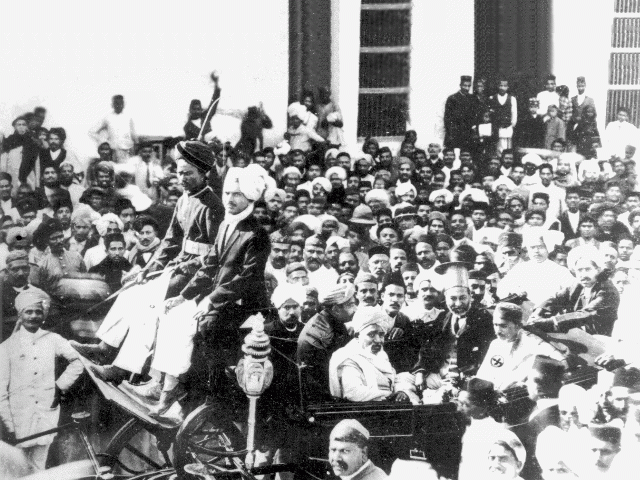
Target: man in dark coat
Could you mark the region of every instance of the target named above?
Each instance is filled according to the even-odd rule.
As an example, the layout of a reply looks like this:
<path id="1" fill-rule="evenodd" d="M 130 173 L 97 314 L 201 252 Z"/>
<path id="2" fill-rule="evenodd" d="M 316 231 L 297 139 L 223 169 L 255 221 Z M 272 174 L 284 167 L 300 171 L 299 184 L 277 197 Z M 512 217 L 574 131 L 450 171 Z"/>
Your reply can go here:
<path id="1" fill-rule="evenodd" d="M 560 427 L 560 413 L 558 403 L 558 394 L 562 384 L 564 369 L 564 365 L 558 361 L 546 356 L 539 355 L 534 358 L 530 372 L 526 382 L 528 397 L 535 405 L 527 423 L 515 426 L 511 429 L 521 440 L 525 447 L 527 454 L 525 465 L 521 473 L 522 478 L 529 480 L 541 479 L 541 469 L 535 455 L 537 439 L 539 434 L 549 426 Z"/>
<path id="2" fill-rule="evenodd" d="M 571 328 L 581 328 L 591 335 L 611 335 L 616 320 L 620 298 L 617 289 L 607 277 L 607 273 L 603 271 L 603 260 L 596 249 L 588 246 L 582 246 L 570 254 L 570 260 L 578 280 L 572 285 L 564 288 L 540 305 L 529 320 L 530 324 L 547 331 L 567 332 Z"/>
<path id="3" fill-rule="evenodd" d="M 31 270 L 31 264 L 29 263 L 28 254 L 22 250 L 14 250 L 9 252 L 6 258 L 6 268 L 0 272 L 1 283 L 3 289 L 1 294 L 2 306 L 2 313 L 5 325 L 17 319 L 17 312 L 15 308 L 15 300 L 19 293 L 28 290 L 40 290 L 29 283 L 29 278 Z M 11 331 L 4 333 L 8 337 Z"/>
<path id="4" fill-rule="evenodd" d="M 230 168 L 223 187 L 225 218 L 221 225 L 213 247 L 205 259 L 204 264 L 178 296 L 167 301 L 165 307 L 169 314 L 162 318 L 159 326 L 155 354 L 151 367 L 166 374 L 158 405 L 151 410 L 151 415 L 162 416 L 185 392 L 178 380 L 190 367 L 195 332 L 200 331 L 204 338 L 209 358 L 209 367 L 213 375 L 219 374 L 221 369 L 236 362 L 236 355 L 241 343 L 240 326 L 250 315 L 269 308 L 264 276 L 264 272 L 270 251 L 269 236 L 252 213 L 254 202 L 261 198 L 266 188 L 266 171 L 257 165 L 251 165 L 245 168 Z M 171 315 L 170 311 L 186 301 L 196 300 L 197 306 L 194 312 L 188 312 L 194 320 L 194 325 L 187 326 L 183 315 Z"/>
<path id="5" fill-rule="evenodd" d="M 436 267 L 436 272 L 443 275 L 443 285 L 447 309 L 436 318 L 432 332 L 420 351 L 418 361 L 413 370 L 416 375 L 416 385 L 424 384 L 431 392 L 434 403 L 442 396 L 446 396 L 449 389 L 459 387 L 463 378 L 474 375 L 477 371 L 492 341 L 495 337 L 491 314 L 485 310 L 472 307 L 468 271 L 472 269 L 476 254 L 470 246 L 460 246 L 451 252 L 451 262 L 442 264 Z"/>
<path id="6" fill-rule="evenodd" d="M 513 142 L 514 148 L 544 148 L 545 127 L 543 117 L 537 114 L 539 106 L 539 101 L 532 97 L 529 101 L 529 112 L 519 117 L 519 119 L 514 130 Z"/>
<path id="7" fill-rule="evenodd" d="M 470 148 L 472 129 L 476 122 L 477 109 L 475 98 L 470 94 L 471 84 L 471 76 L 461 76 L 460 90 L 446 99 L 444 116 L 445 134 L 444 146 L 447 148 L 455 148 L 466 149 Z"/>
<path id="8" fill-rule="evenodd" d="M 298 365 L 301 369 L 303 394 L 308 401 L 317 402 L 330 397 L 329 388 L 329 360 L 334 352 L 348 343 L 350 339 L 345 323 L 350 321 L 356 310 L 355 289 L 352 284 L 346 283 L 337 286 L 328 292 L 322 300 L 323 310 L 308 321 L 299 336 L 296 356 Z"/>

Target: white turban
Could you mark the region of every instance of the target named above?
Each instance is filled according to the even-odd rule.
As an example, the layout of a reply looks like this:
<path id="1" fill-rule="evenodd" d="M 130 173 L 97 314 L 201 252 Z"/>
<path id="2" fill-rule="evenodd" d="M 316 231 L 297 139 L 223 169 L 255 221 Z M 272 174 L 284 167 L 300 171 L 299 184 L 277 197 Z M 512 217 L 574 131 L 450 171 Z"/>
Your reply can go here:
<path id="1" fill-rule="evenodd" d="M 291 146 L 290 145 L 287 141 L 282 141 L 284 142 L 279 143 L 274 150 L 274 154 L 277 156 L 283 155 L 287 155 L 291 150 Z"/>
<path id="2" fill-rule="evenodd" d="M 346 180 L 347 176 L 347 174 L 344 168 L 340 166 L 336 166 L 328 169 L 325 174 L 325 179 L 330 180 L 333 175 L 337 174 L 339 177 L 341 181 L 342 181 Z"/>
<path id="3" fill-rule="evenodd" d="M 318 217 L 309 214 L 305 214 L 294 218 L 292 223 L 297 223 L 299 222 L 307 226 L 311 231 L 318 232 L 321 226 L 321 223 Z"/>
<path id="4" fill-rule="evenodd" d="M 328 193 L 332 191 L 332 186 L 330 182 L 327 178 L 320 177 L 316 177 L 311 183 L 311 192 L 313 196 L 313 188 L 316 184 L 320 184 L 323 189 Z"/>
<path id="5" fill-rule="evenodd" d="M 427 281 L 431 283 L 431 287 L 439 292 L 443 291 L 442 279 L 441 275 L 437 274 L 432 270 L 422 270 L 416 277 L 413 283 L 414 292 L 418 292 L 421 283 Z"/>
<path id="6" fill-rule="evenodd" d="M 299 284 L 291 284 L 288 283 L 277 286 L 272 295 L 271 300 L 274 306 L 278 309 L 288 300 L 292 300 L 302 307 L 306 299 L 306 288 Z"/>
<path id="7" fill-rule="evenodd" d="M 303 176 L 302 175 L 300 171 L 297 167 L 293 166 L 288 166 L 290 167 L 285 168 L 282 173 L 283 177 L 285 177 L 288 175 L 294 175 L 299 177 Z"/>
<path id="8" fill-rule="evenodd" d="M 256 164 L 251 164 L 244 168 L 234 167 L 229 168 L 224 183 L 223 192 L 227 192 L 240 191 L 249 200 L 254 202 L 260 199 L 265 191 L 266 185 L 264 177 L 267 173 L 263 168 Z"/>
<path id="9" fill-rule="evenodd" d="M 106 213 L 94 222 L 94 224 L 100 236 L 103 237 L 107 234 L 107 230 L 110 223 L 116 223 L 121 231 L 121 233 L 124 229 L 124 224 L 118 216 L 113 213 Z"/>
<path id="10" fill-rule="evenodd" d="M 42 307 L 46 315 L 49 309 L 51 301 L 50 296 L 41 289 L 32 286 L 27 290 L 23 291 L 15 298 L 15 307 L 18 314 L 28 307 L 37 306 Z"/>
<path id="11" fill-rule="evenodd" d="M 96 221 L 100 219 L 100 214 L 98 213 L 89 206 L 85 204 L 79 204 L 74 210 L 71 219 L 71 224 L 83 224 L 89 226 Z"/>
<path id="12" fill-rule="evenodd" d="M 565 235 L 559 231 L 548 230 L 543 227 L 531 227 L 523 231 L 523 244 L 525 247 L 540 239 L 541 238 L 546 248 L 550 253 L 557 245 L 561 245 Z"/>
<path id="13" fill-rule="evenodd" d="M 443 196 L 446 204 L 450 204 L 453 203 L 454 197 L 453 193 L 447 189 L 440 189 L 432 192 L 429 197 L 429 201 L 430 203 L 434 203 L 434 202 L 438 197 Z"/>
<path id="14" fill-rule="evenodd" d="M 350 245 L 349 241 L 345 238 L 338 236 L 333 235 L 326 242 L 327 247 L 332 245 L 335 244 L 338 248 L 340 250 L 344 248 L 348 248 L 351 246 Z"/>
<path id="15" fill-rule="evenodd" d="M 308 112 L 306 107 L 299 102 L 294 102 L 288 106 L 287 110 L 287 114 L 291 117 L 296 117 L 303 121 L 308 117 Z"/>
<path id="16" fill-rule="evenodd" d="M 540 156 L 534 153 L 527 153 L 527 154 L 523 156 L 521 162 L 523 166 L 527 163 L 531 163 L 535 165 L 536 166 L 540 166 L 543 162 Z"/>
<path id="17" fill-rule="evenodd" d="M 473 202 L 480 202 L 489 203 L 489 200 L 486 194 L 483 190 L 476 188 L 469 188 L 462 192 L 459 196 L 459 203 L 462 204 L 463 200 L 470 196 Z"/>
<path id="18" fill-rule="evenodd" d="M 381 201 L 388 209 L 390 206 L 390 195 L 386 190 L 377 188 L 379 189 L 373 189 L 368 192 L 365 196 L 365 204 L 369 204 L 370 200 L 376 200 Z M 397 188 L 396 193 L 397 195 Z"/>
<path id="19" fill-rule="evenodd" d="M 402 183 L 396 187 L 395 192 L 395 196 L 398 198 L 409 193 L 409 192 L 413 190 L 414 196 L 417 196 L 417 191 L 415 187 L 409 182 L 404 182 L 406 183 Z M 366 198 L 365 201 L 366 203 Z"/>
<path id="20" fill-rule="evenodd" d="M 337 158 L 337 155 L 341 152 L 336 148 L 331 148 L 326 151 L 324 156 L 325 160 L 331 158 Z"/>
<path id="21" fill-rule="evenodd" d="M 388 314 L 379 306 L 359 306 L 354 315 L 351 323 L 355 333 L 359 333 L 367 327 L 373 325 L 379 325 L 386 333 L 390 330 L 394 322 Z"/>
<path id="22" fill-rule="evenodd" d="M 286 193 L 284 190 L 276 188 L 277 189 L 270 189 L 266 191 L 265 190 L 264 196 L 265 202 L 269 202 L 271 200 L 275 197 L 277 197 L 283 202 L 285 201 L 286 197 Z"/>
<path id="23" fill-rule="evenodd" d="M 496 192 L 498 187 L 501 185 L 505 185 L 508 189 L 510 191 L 515 190 L 516 186 L 514 182 L 509 178 L 505 176 L 500 176 L 499 178 L 494 181 L 491 187 L 493 192 Z"/>

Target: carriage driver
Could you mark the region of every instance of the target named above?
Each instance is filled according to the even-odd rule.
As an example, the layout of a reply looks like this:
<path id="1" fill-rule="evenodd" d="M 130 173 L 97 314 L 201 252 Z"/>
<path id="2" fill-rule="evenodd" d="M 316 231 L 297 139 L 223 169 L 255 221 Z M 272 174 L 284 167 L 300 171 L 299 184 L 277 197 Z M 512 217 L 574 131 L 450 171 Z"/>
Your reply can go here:
<path id="1" fill-rule="evenodd" d="M 185 392 L 178 378 L 190 368 L 195 334 L 199 331 L 205 335 L 209 369 L 217 371 L 217 367 L 233 364 L 241 342 L 239 327 L 248 316 L 269 307 L 264 278 L 264 272 L 270 252 L 270 241 L 267 233 L 252 214 L 254 203 L 262 197 L 266 187 L 266 171 L 257 165 L 252 164 L 244 168 L 233 167 L 228 170 L 223 187 L 223 201 L 225 209 L 225 216 L 214 244 L 202 267 L 178 296 L 168 300 L 165 305 L 167 314 L 160 316 L 155 352 L 151 367 L 165 374 L 163 387 L 157 405 L 151 409 L 151 415 L 162 416 Z M 154 338 L 147 338 L 146 342 L 152 342 Z"/>

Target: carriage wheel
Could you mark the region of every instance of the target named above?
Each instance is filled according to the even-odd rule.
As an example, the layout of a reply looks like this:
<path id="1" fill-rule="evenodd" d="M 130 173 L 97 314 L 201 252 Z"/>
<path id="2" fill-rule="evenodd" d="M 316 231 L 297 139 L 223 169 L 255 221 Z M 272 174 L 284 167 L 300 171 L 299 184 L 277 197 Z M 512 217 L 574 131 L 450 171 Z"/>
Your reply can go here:
<path id="1" fill-rule="evenodd" d="M 137 475 L 147 472 L 160 470 L 172 466 L 167 451 L 162 452 L 158 445 L 161 439 L 157 438 L 155 432 L 147 430 L 144 423 L 133 417 L 125 423 L 116 433 L 107 446 L 104 454 L 98 456 L 104 457 L 104 463 L 112 468 L 114 473 Z"/>
<path id="2" fill-rule="evenodd" d="M 175 468 L 180 479 L 195 479 L 198 478 L 185 472 L 185 465 L 199 463 L 207 465 L 210 472 L 227 472 L 226 478 L 244 478 L 240 472 L 244 470 L 244 460 L 246 453 L 246 437 L 239 427 L 233 422 L 229 411 L 221 406 L 221 404 L 214 403 L 202 405 L 195 410 L 185 419 L 176 436 L 174 448 Z M 229 476 L 228 471 L 239 471 L 237 475 Z"/>

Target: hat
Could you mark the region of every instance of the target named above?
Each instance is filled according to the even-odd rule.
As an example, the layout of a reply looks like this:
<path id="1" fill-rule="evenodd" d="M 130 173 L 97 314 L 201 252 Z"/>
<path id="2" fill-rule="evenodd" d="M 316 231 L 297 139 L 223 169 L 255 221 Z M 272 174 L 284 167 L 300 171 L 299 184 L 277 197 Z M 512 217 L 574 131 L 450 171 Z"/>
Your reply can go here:
<path id="1" fill-rule="evenodd" d="M 291 148 L 290 144 L 286 141 L 282 141 L 284 142 L 279 143 L 274 150 L 274 155 L 279 156 L 283 155 L 287 155 L 290 152 Z"/>
<path id="2" fill-rule="evenodd" d="M 353 284 L 349 283 L 343 283 L 345 284 L 340 284 L 334 287 L 325 294 L 320 302 L 326 306 L 341 305 L 345 303 L 351 299 L 355 294 L 355 288 Z"/>
<path id="3" fill-rule="evenodd" d="M 358 421 L 354 419 L 343 419 L 333 429 L 330 434 L 330 440 L 336 440 L 351 443 L 356 443 L 363 446 L 366 444 L 370 437 L 369 431 Z"/>
<path id="4" fill-rule="evenodd" d="M 501 247 L 511 247 L 521 249 L 523 241 L 522 234 L 513 232 L 502 232 L 499 237 L 498 245 Z"/>
<path id="5" fill-rule="evenodd" d="M 287 110 L 287 114 L 291 117 L 296 117 L 300 119 L 300 120 L 304 120 L 308 115 L 307 107 L 299 102 L 294 102 L 288 106 Z"/>
<path id="6" fill-rule="evenodd" d="M 293 284 L 285 283 L 276 287 L 271 297 L 272 304 L 278 309 L 288 300 L 292 300 L 302 306 L 305 302 L 307 293 L 305 287 L 299 284 Z"/>
<path id="7" fill-rule="evenodd" d="M 20 200 L 16 204 L 16 208 L 21 216 L 23 216 L 25 212 L 30 211 L 38 211 L 38 206 L 37 202 L 31 195 Z"/>
<path id="8" fill-rule="evenodd" d="M 615 426 L 610 425 L 606 424 L 590 424 L 588 428 L 591 436 L 599 440 L 611 443 L 615 445 L 619 445 L 621 441 L 621 429 Z"/>
<path id="9" fill-rule="evenodd" d="M 6 257 L 5 262 L 7 266 L 11 263 L 17 261 L 27 261 L 28 263 L 28 254 L 26 251 L 22 250 L 14 250 L 10 252 L 9 252 Z"/>
<path id="10" fill-rule="evenodd" d="M 498 187 L 502 185 L 505 185 L 511 192 L 511 190 L 515 190 L 517 188 L 514 182 L 509 178 L 505 176 L 501 176 L 493 182 L 491 188 L 493 192 L 496 192 Z"/>
<path id="11" fill-rule="evenodd" d="M 450 190 L 442 188 L 444 189 L 439 189 L 432 192 L 429 196 L 429 201 L 430 203 L 434 203 L 437 198 L 441 196 L 444 196 L 444 200 L 446 204 L 450 204 L 453 203 L 454 197 L 453 193 Z"/>
<path id="12" fill-rule="evenodd" d="M 180 157 L 199 170 L 203 172 L 209 172 L 213 166 L 215 161 L 213 153 L 209 147 L 202 142 L 193 140 L 180 141 L 176 146 L 176 150 L 179 152 Z"/>
<path id="13" fill-rule="evenodd" d="M 356 311 L 351 322 L 354 329 L 354 333 L 359 333 L 367 327 L 373 325 L 379 325 L 384 329 L 385 333 L 389 331 L 393 323 L 393 321 L 387 313 L 379 306 L 368 306 L 360 305 Z"/>
<path id="14" fill-rule="evenodd" d="M 475 377 L 472 377 L 467 381 L 466 390 L 469 396 L 469 400 L 474 404 L 480 406 L 488 406 L 493 405 L 497 397 L 494 385 L 492 382 Z"/>
<path id="15" fill-rule="evenodd" d="M 416 208 L 412 205 L 406 202 L 404 202 L 397 205 L 394 210 L 394 220 L 402 217 L 416 217 Z"/>
<path id="16" fill-rule="evenodd" d="M 418 274 L 414 281 L 413 286 L 414 291 L 418 291 L 422 282 L 429 281 L 432 289 L 433 288 L 441 293 L 443 288 L 442 281 L 442 277 L 434 272 L 433 270 L 424 270 Z"/>
<path id="17" fill-rule="evenodd" d="M 434 211 L 430 212 L 427 218 L 429 223 L 430 222 L 435 219 L 436 219 L 441 221 L 446 224 L 447 218 L 442 212 Z"/>
<path id="18" fill-rule="evenodd" d="M 15 307 L 17 312 L 20 313 L 26 308 L 33 306 L 41 306 L 45 312 L 45 316 L 47 314 L 51 301 L 49 295 L 42 290 L 31 285 L 27 290 L 22 291 L 15 299 Z"/>
<path id="19" fill-rule="evenodd" d="M 483 190 L 476 188 L 468 188 L 461 193 L 460 194 L 458 199 L 461 204 L 469 195 L 474 203 L 486 203 L 488 208 L 489 200 L 486 194 Z"/>
<path id="20" fill-rule="evenodd" d="M 95 221 L 100 218 L 100 214 L 95 211 L 89 206 L 85 204 L 79 204 L 74 210 L 71 217 L 71 225 L 77 224 L 81 225 L 90 226 Z"/>
<path id="21" fill-rule="evenodd" d="M 601 271 L 604 267 L 605 259 L 602 253 L 593 245 L 581 245 L 571 249 L 567 256 L 567 265 L 569 269 L 573 271 L 577 262 L 582 259 L 591 260 Z"/>
<path id="22" fill-rule="evenodd" d="M 12 227 L 7 230 L 6 235 L 5 243 L 11 248 L 17 241 L 27 240 L 30 244 L 31 240 L 31 236 L 27 230 L 23 227 Z"/>
<path id="23" fill-rule="evenodd" d="M 330 182 L 327 178 L 322 177 L 318 177 L 311 181 L 311 191 L 313 195 L 313 187 L 317 184 L 319 184 L 327 193 L 331 192 L 333 188 Z"/>
<path id="24" fill-rule="evenodd" d="M 330 148 L 329 150 L 328 148 L 324 155 L 325 160 L 331 157 L 332 158 L 336 158 L 337 156 L 340 152 L 337 148 Z"/>
<path id="25" fill-rule="evenodd" d="M 472 77 L 468 75 L 462 75 L 460 78 L 461 83 L 466 82 L 470 82 L 472 81 Z"/>
<path id="26" fill-rule="evenodd" d="M 403 264 L 400 269 L 400 273 L 403 274 L 406 272 L 413 272 L 420 273 L 420 270 L 418 264 L 413 262 L 409 262 L 404 264 Z"/>
<path id="27" fill-rule="evenodd" d="M 370 273 L 365 273 L 367 272 L 360 271 L 356 277 L 354 283 L 356 286 L 362 283 L 372 283 L 377 285 L 378 281 L 376 277 Z"/>
<path id="28" fill-rule="evenodd" d="M 106 196 L 107 194 L 107 190 L 97 186 L 92 186 L 85 190 L 85 191 L 82 196 L 89 196 L 93 194 L 97 194 L 102 196 Z"/>
<path id="29" fill-rule="evenodd" d="M 389 249 L 381 245 L 375 245 L 368 250 L 368 255 L 370 260 L 372 258 L 376 255 L 386 255 L 388 258 L 390 255 Z"/>
<path id="30" fill-rule="evenodd" d="M 480 230 L 481 242 L 487 242 L 496 245 L 500 244 L 500 236 L 503 232 L 503 230 L 499 228 L 495 227 L 485 227 Z"/>
<path id="31" fill-rule="evenodd" d="M 316 232 L 321 226 L 320 220 L 316 216 L 308 214 L 304 214 L 294 218 L 291 224 L 291 228 L 295 229 L 294 226 L 297 223 L 302 223 L 313 232 Z"/>
<path id="32" fill-rule="evenodd" d="M 350 244 L 348 240 L 345 238 L 338 236 L 335 235 L 330 237 L 329 238 L 326 242 L 326 246 L 328 247 L 334 245 L 336 245 L 340 251 L 341 250 L 346 248 L 350 248 Z"/>
<path id="33" fill-rule="evenodd" d="M 623 387 L 629 389 L 629 393 L 636 393 L 640 392 L 640 370 L 634 367 L 628 368 L 623 367 L 616 370 L 614 374 L 613 382 L 612 387 Z"/>
<path id="34" fill-rule="evenodd" d="M 402 183 L 396 187 L 395 194 L 398 198 L 409 193 L 409 192 L 413 191 L 415 197 L 417 195 L 417 191 L 415 187 L 409 182 L 404 182 L 406 183 Z"/>
<path id="35" fill-rule="evenodd" d="M 549 380 L 555 380 L 559 381 L 561 380 L 565 370 L 563 363 L 559 361 L 543 355 L 536 355 L 533 360 L 531 368 L 546 377 L 550 377 Z"/>
<path id="36" fill-rule="evenodd" d="M 325 179 L 330 180 L 333 175 L 338 175 L 341 181 L 345 181 L 347 177 L 347 173 L 343 167 L 339 166 L 335 166 L 328 169 L 325 174 Z"/>
<path id="37" fill-rule="evenodd" d="M 288 175 L 294 175 L 299 177 L 303 177 L 300 171 L 297 167 L 293 166 L 288 166 L 290 167 L 285 168 L 282 173 L 283 177 L 285 177 Z"/>
<path id="38" fill-rule="evenodd" d="M 300 262 L 293 262 L 288 264 L 285 268 L 285 272 L 286 276 L 288 276 L 294 272 L 297 271 L 303 271 L 308 272 L 308 271 L 304 263 Z"/>
<path id="39" fill-rule="evenodd" d="M 63 228 L 59 220 L 52 218 L 47 217 L 43 217 L 42 223 L 39 226 L 34 233 L 34 238 L 38 237 L 40 239 L 45 242 L 47 242 L 50 235 L 56 232 L 62 232 Z"/>
<path id="40" fill-rule="evenodd" d="M 524 446 L 516 434 L 511 431 L 506 429 L 500 431 L 500 433 L 495 436 L 493 444 L 500 443 L 507 445 L 513 453 L 518 461 L 523 465 L 526 463 L 527 454 Z"/>
<path id="41" fill-rule="evenodd" d="M 103 237 L 107 235 L 108 227 L 110 223 L 116 223 L 121 231 L 125 230 L 124 229 L 124 225 L 122 221 L 118 216 L 113 213 L 106 213 L 94 222 L 94 224 L 100 236 Z"/>
<path id="42" fill-rule="evenodd" d="M 307 296 L 311 296 L 315 298 L 317 300 L 319 296 L 319 292 L 318 291 L 315 287 L 311 286 L 306 286 L 305 288 L 306 294 Z"/>
<path id="43" fill-rule="evenodd" d="M 522 165 L 526 165 L 524 164 L 529 163 L 536 165 L 534 166 L 540 166 L 543 162 L 540 156 L 534 153 L 527 153 L 527 154 L 523 156 L 521 161 Z"/>
<path id="44" fill-rule="evenodd" d="M 283 235 L 279 230 L 270 234 L 270 238 L 271 244 L 291 244 L 291 240 L 289 236 Z"/>
<path id="45" fill-rule="evenodd" d="M 441 275 L 445 274 L 450 267 L 464 267 L 467 269 L 473 269 L 477 254 L 471 245 L 461 244 L 450 252 L 450 261 L 441 264 L 435 267 L 435 272 Z"/>
<path id="46" fill-rule="evenodd" d="M 266 182 L 263 177 L 268 174 L 263 168 L 256 164 L 251 164 L 244 168 L 234 167 L 229 168 L 225 177 L 223 191 L 228 192 L 239 191 L 250 201 L 254 202 L 260 199 L 264 193 L 266 188 Z M 284 202 L 286 194 L 281 196 L 282 201 Z"/>
<path id="47" fill-rule="evenodd" d="M 524 311 L 521 307 L 515 304 L 506 302 L 501 302 L 496 305 L 494 312 L 494 317 L 502 319 L 512 323 L 518 324 L 522 323 Z"/>
<path id="48" fill-rule="evenodd" d="M 311 246 L 313 246 L 321 248 L 324 250 L 326 247 L 326 243 L 323 239 L 316 235 L 312 235 L 305 240 L 305 248 Z"/>
<path id="49" fill-rule="evenodd" d="M 353 224 L 367 226 L 372 226 L 376 224 L 373 215 L 371 208 L 366 205 L 360 204 L 354 210 L 351 219 L 348 221 Z"/>
<path id="50" fill-rule="evenodd" d="M 576 82 L 579 83 L 586 83 L 586 80 L 584 76 L 578 76 Z"/>

